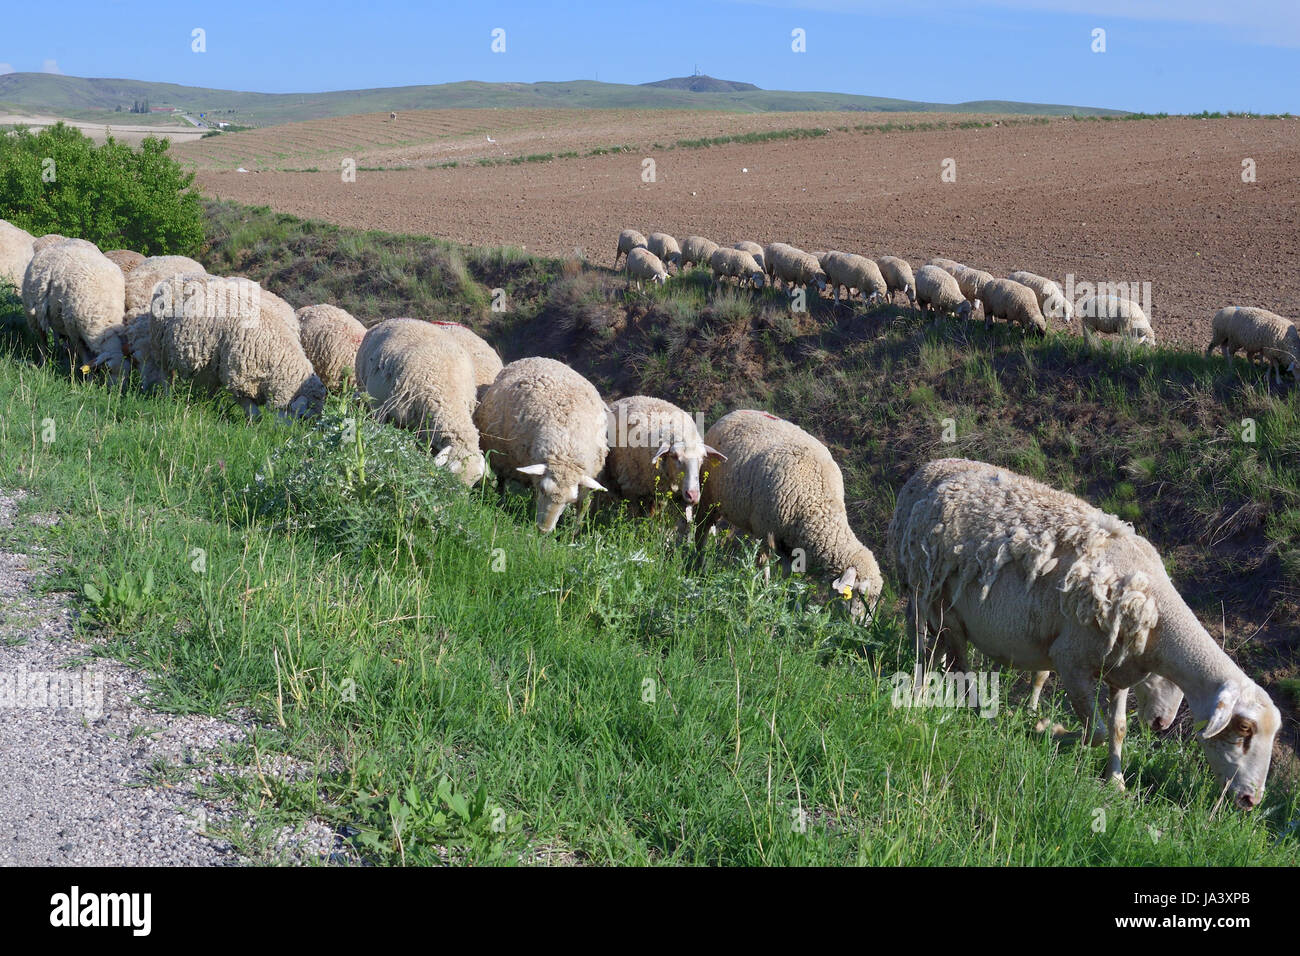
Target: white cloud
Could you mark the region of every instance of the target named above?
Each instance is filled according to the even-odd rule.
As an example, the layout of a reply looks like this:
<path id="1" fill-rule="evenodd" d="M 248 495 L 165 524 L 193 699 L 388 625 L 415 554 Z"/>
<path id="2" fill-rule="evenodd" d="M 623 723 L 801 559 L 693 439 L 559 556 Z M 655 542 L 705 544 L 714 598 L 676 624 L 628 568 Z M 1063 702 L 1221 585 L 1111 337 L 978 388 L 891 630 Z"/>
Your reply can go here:
<path id="1" fill-rule="evenodd" d="M 0 75 L 11 73 L 15 72 L 14 67 L 9 63 L 0 63 Z"/>
<path id="2" fill-rule="evenodd" d="M 52 59 L 44 59 L 42 65 L 40 72 L 52 74 L 62 74 L 56 60 Z"/>

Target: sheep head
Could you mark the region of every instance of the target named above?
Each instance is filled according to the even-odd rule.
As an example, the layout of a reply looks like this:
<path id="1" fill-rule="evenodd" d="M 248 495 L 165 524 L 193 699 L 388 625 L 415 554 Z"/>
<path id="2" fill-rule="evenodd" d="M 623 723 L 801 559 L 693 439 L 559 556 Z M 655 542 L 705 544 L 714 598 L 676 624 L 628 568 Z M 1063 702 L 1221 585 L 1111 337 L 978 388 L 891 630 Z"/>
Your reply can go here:
<path id="1" fill-rule="evenodd" d="M 700 478 L 702 466 L 705 459 L 711 456 L 722 461 L 726 461 L 726 456 L 710 446 L 702 443 L 695 444 L 663 442 L 652 459 L 657 464 L 661 459 L 668 463 L 670 486 L 672 490 L 679 490 L 684 502 L 688 505 L 698 504 L 700 499 Z"/>
<path id="2" fill-rule="evenodd" d="M 1271 759 L 1274 739 L 1280 727 L 1281 715 L 1264 690 L 1243 676 L 1225 682 L 1218 688 L 1208 720 L 1198 721 L 1199 735 L 1212 771 L 1240 809 L 1251 810 L 1262 798 Z"/>
<path id="3" fill-rule="evenodd" d="M 861 546 L 852 556 L 841 574 L 831 584 L 832 589 L 852 602 L 854 598 L 860 599 L 865 605 L 865 614 L 868 621 L 873 614 L 883 589 L 883 580 L 877 563 L 874 556 L 868 548 Z M 855 609 L 855 618 L 864 612 Z"/>
<path id="4" fill-rule="evenodd" d="M 608 491 L 595 478 L 581 473 L 575 468 L 562 466 L 556 467 L 543 462 L 516 468 L 518 472 L 531 477 L 536 497 L 536 520 L 539 530 L 546 534 L 553 531 L 560 517 L 567 506 L 582 499 L 590 491 Z"/>
<path id="5" fill-rule="evenodd" d="M 437 453 L 434 459 L 435 467 L 445 467 L 466 485 L 471 486 L 477 483 L 483 476 L 486 470 L 485 456 L 476 450 L 467 454 L 454 455 L 453 445 L 448 444 Z"/>

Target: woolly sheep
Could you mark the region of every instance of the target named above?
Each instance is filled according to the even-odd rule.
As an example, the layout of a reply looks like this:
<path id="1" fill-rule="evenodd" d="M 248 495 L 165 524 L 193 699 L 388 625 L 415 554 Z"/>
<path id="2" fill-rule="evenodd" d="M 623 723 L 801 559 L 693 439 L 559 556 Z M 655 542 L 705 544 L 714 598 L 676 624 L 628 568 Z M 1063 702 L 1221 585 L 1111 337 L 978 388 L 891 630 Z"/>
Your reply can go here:
<path id="1" fill-rule="evenodd" d="M 937 257 L 929 260 L 928 265 L 936 266 L 956 278 L 958 272 L 966 267 L 963 264 L 947 258 Z"/>
<path id="2" fill-rule="evenodd" d="M 499 355 L 492 346 L 469 328 L 461 324 L 447 321 L 435 321 L 430 324 L 436 329 L 452 337 L 468 355 L 473 366 L 477 393 L 479 397 L 495 379 L 503 367 L 503 363 Z"/>
<path id="3" fill-rule="evenodd" d="M 124 322 L 126 327 L 124 351 L 129 360 L 139 368 L 145 383 L 156 383 L 159 379 L 159 370 L 152 367 L 146 368 L 147 357 L 151 354 L 149 342 L 151 335 L 150 311 L 155 292 L 159 284 L 176 277 L 205 272 L 204 267 L 192 258 L 181 256 L 157 256 L 146 258 L 132 268 L 125 281 L 125 313 Z"/>
<path id="4" fill-rule="evenodd" d="M 585 511 L 589 492 L 606 490 L 596 479 L 603 469 L 608 451 L 606 406 L 593 384 L 561 362 L 533 356 L 508 364 L 484 394 L 474 414 L 483 449 L 496 476 L 500 495 L 505 497 L 507 477 L 523 473 L 532 483 L 536 504 L 536 523 L 544 534 L 553 530 L 566 506 L 577 501 Z"/>
<path id="5" fill-rule="evenodd" d="M 305 354 L 328 391 L 338 392 L 344 389 L 347 379 L 354 375 L 357 352 L 366 333 L 365 327 L 345 310 L 329 304 L 319 304 L 300 308 L 296 314 L 299 326 L 299 337 Z"/>
<path id="6" fill-rule="evenodd" d="M 686 412 L 669 402 L 649 396 L 631 396 L 610 404 L 611 437 L 605 469 L 605 483 L 609 490 L 653 514 L 656 509 L 660 474 L 664 474 L 663 489 L 681 494 L 690 518 L 690 507 L 699 503 L 701 467 L 706 456 L 719 454 L 704 442 L 694 420 Z"/>
<path id="7" fill-rule="evenodd" d="M 20 292 L 27 267 L 34 254 L 34 239 L 30 234 L 0 218 L 0 284 L 7 283 L 11 284 L 16 292 Z"/>
<path id="8" fill-rule="evenodd" d="M 846 299 L 850 298 L 851 290 L 855 289 L 870 303 L 887 295 L 888 287 L 882 272 L 874 261 L 859 255 L 834 251 L 823 254 L 821 267 L 833 290 L 834 301 L 839 302 L 839 287 L 844 286 Z"/>
<path id="9" fill-rule="evenodd" d="M 979 300 L 979 291 L 994 278 L 990 273 L 969 267 L 963 267 L 956 272 L 955 277 L 961 292 L 973 308 Z"/>
<path id="10" fill-rule="evenodd" d="M 1116 333 L 1140 343 L 1155 345 L 1155 336 L 1149 321 L 1140 306 L 1128 299 L 1112 296 L 1089 296 L 1080 302 L 1079 311 L 1085 336 L 1093 332 L 1112 334 Z"/>
<path id="11" fill-rule="evenodd" d="M 760 538 L 766 549 L 787 556 L 801 549 L 810 564 L 836 574 L 832 589 L 865 599 L 867 607 L 873 610 L 883 588 L 882 578 L 874 554 L 856 537 L 847 520 L 842 473 L 826 446 L 794 424 L 761 411 L 739 410 L 724 416 L 707 431 L 703 441 L 726 459 L 709 457 L 696 516 L 696 546 L 703 543 L 711 526 L 721 517 L 738 530 Z"/>
<path id="12" fill-rule="evenodd" d="M 1281 384 L 1281 371 L 1285 370 L 1295 375 L 1300 364 L 1300 332 L 1291 320 L 1257 307 L 1226 307 L 1217 312 L 1213 320 L 1211 341 L 1206 350 L 1207 358 L 1216 347 L 1221 347 L 1225 358 L 1230 360 L 1237 350 L 1245 349 L 1248 358 L 1259 354 L 1266 360 L 1277 383 Z"/>
<path id="13" fill-rule="evenodd" d="M 666 267 L 662 261 L 647 249 L 643 248 L 635 248 L 628 253 L 625 262 L 625 269 L 630 282 L 634 281 L 638 289 L 642 288 L 642 280 L 649 280 L 654 283 L 663 285 L 669 277 Z"/>
<path id="14" fill-rule="evenodd" d="M 751 255 L 758 264 L 760 269 L 766 270 L 765 257 L 765 251 L 763 247 L 756 242 L 750 241 L 741 241 L 734 244 L 732 248 L 740 251 L 747 252 Z"/>
<path id="15" fill-rule="evenodd" d="M 668 234 L 656 232 L 650 234 L 647 238 L 647 249 L 666 264 L 671 264 L 681 268 L 682 264 L 682 251 L 676 239 Z"/>
<path id="16" fill-rule="evenodd" d="M 437 451 L 434 460 L 437 467 L 446 467 L 467 485 L 474 485 L 485 474 L 485 462 L 473 416 L 477 398 L 473 365 L 466 351 L 450 336 L 417 319 L 401 318 L 385 320 L 366 331 L 354 358 L 357 384 L 369 397 L 377 419 L 417 431 Z"/>
<path id="17" fill-rule="evenodd" d="M 787 289 L 814 284 L 820 292 L 825 290 L 828 279 L 818 260 L 807 253 L 792 246 L 782 243 L 773 243 L 765 248 L 763 252 L 764 260 L 763 267 L 775 288 L 778 281 L 785 282 Z"/>
<path id="18" fill-rule="evenodd" d="M 752 283 L 761 289 L 764 285 L 766 277 L 761 267 L 751 254 L 743 250 L 722 248 L 714 249 L 709 261 L 715 280 L 730 277 L 736 278 L 738 283 Z"/>
<path id="19" fill-rule="evenodd" d="M 1012 273 L 1007 277 L 1011 280 L 1018 282 L 1032 289 L 1038 297 L 1040 308 L 1046 318 L 1058 318 L 1068 323 L 1072 321 L 1074 309 L 1059 285 L 1052 280 L 1030 272 L 1021 270 Z"/>
<path id="20" fill-rule="evenodd" d="M 214 390 L 224 387 L 252 419 L 264 403 L 296 416 L 318 415 L 327 393 L 296 336 L 285 324 L 279 308 L 256 283 L 246 279 L 222 278 L 198 272 L 172 277 L 158 286 L 148 311 L 148 347 L 141 357 L 145 388 L 177 376 Z"/>
<path id="21" fill-rule="evenodd" d="M 704 237 L 696 236 L 689 236 L 681 243 L 681 259 L 680 264 L 683 268 L 691 264 L 698 264 L 708 266 L 713 253 L 720 245 Z"/>
<path id="22" fill-rule="evenodd" d="M 881 256 L 875 260 L 885 281 L 890 298 L 897 292 L 902 292 L 906 297 L 913 308 L 916 306 L 915 279 L 913 271 L 910 265 L 906 260 L 892 256 Z"/>
<path id="23" fill-rule="evenodd" d="M 620 232 L 617 243 L 616 254 L 613 267 L 617 269 L 620 256 L 625 256 L 635 248 L 647 248 L 647 240 L 645 236 L 633 229 L 625 229 Z"/>
<path id="24" fill-rule="evenodd" d="M 923 314 L 932 311 L 943 314 L 954 313 L 960 319 L 969 319 L 972 311 L 971 303 L 964 298 L 956 280 L 951 274 L 937 265 L 927 264 L 916 271 L 916 300 Z"/>
<path id="25" fill-rule="evenodd" d="M 1056 670 L 1091 743 L 1111 742 L 1106 776 L 1122 787 L 1121 756 L 1128 688 L 1149 674 L 1156 674 L 1183 689 L 1214 773 L 1242 809 L 1254 806 L 1262 795 L 1281 712 L 1230 659 L 1190 611 L 1173 586 L 1155 549 L 1126 523 L 1075 497 L 996 466 L 958 458 L 923 464 L 901 489 L 889 531 L 889 550 L 910 593 L 909 627 L 914 623 L 919 647 L 927 631 L 935 634 L 963 672 L 968 641 L 991 658 L 1026 671 Z M 1095 697 L 1100 673 L 1109 695 L 1109 735 L 1101 733 Z"/>
<path id="26" fill-rule="evenodd" d="M 115 249 L 103 254 L 117 265 L 125 277 L 129 276 L 134 269 L 146 260 L 146 256 L 132 250 L 122 249 Z"/>
<path id="27" fill-rule="evenodd" d="M 1039 307 L 1037 298 L 1032 289 L 1010 280 L 994 278 L 980 286 L 978 298 L 984 310 L 986 327 L 991 327 L 994 318 L 1003 318 L 1020 326 L 1027 331 L 1032 330 L 1040 334 L 1046 334 L 1047 325 Z"/>
<path id="28" fill-rule="evenodd" d="M 68 240 L 46 246 L 34 254 L 24 275 L 21 296 L 30 327 L 37 336 L 39 353 L 44 357 L 46 335 L 50 334 L 84 365 L 105 366 L 114 379 L 121 374 L 123 363 L 125 281 L 120 269 L 91 243 L 78 240 Z"/>

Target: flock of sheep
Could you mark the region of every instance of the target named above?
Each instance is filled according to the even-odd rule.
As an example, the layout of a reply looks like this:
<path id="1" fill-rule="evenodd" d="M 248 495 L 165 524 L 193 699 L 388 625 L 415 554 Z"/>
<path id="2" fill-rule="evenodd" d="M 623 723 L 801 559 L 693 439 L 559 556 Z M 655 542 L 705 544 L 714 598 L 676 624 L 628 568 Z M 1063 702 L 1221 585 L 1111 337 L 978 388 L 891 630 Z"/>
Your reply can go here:
<path id="1" fill-rule="evenodd" d="M 115 381 L 134 366 L 147 389 L 179 378 L 231 394 L 252 417 L 263 405 L 297 416 L 318 414 L 328 391 L 346 392 L 354 379 L 378 419 L 416 431 L 432 452 L 434 464 L 472 486 L 492 468 L 502 497 L 511 479 L 531 485 L 538 529 L 550 533 L 568 505 L 586 510 L 593 492 L 607 492 L 653 514 L 666 492 L 679 497 L 699 548 L 719 520 L 761 541 L 765 555 L 818 574 L 859 613 L 874 613 L 884 585 L 877 559 L 848 524 L 841 470 L 824 444 L 793 423 L 759 410 L 733 410 L 702 433 L 690 414 L 661 398 L 634 396 L 607 403 L 587 379 L 560 361 L 534 356 L 505 364 L 491 346 L 464 325 L 390 318 L 367 329 L 345 311 L 327 303 L 297 309 L 249 279 L 211 276 L 192 258 L 102 251 L 89 242 L 52 235 L 37 239 L 0 220 L 0 277 L 20 287 L 24 311 L 44 357 L 51 339 L 87 370 L 102 366 Z M 1136 686 L 1140 715 L 1158 729 L 1169 725 L 1185 694 L 1214 773 L 1239 806 L 1249 809 L 1261 799 L 1281 715 L 1265 693 L 1230 660 L 1177 594 L 1155 549 L 1129 525 L 1075 497 L 987 463 L 950 459 L 923 465 L 902 488 L 888 533 L 888 552 L 908 595 L 918 651 L 964 671 L 968 642 L 999 662 L 1035 673 L 1033 707 L 1048 671 L 1056 671 L 1091 742 L 1110 741 L 1109 777 L 1120 785 L 1127 689 Z M 898 292 L 930 308 L 969 316 L 976 300 L 987 314 L 1042 327 L 1041 303 L 1059 292 L 938 263 L 912 272 L 901 259 L 879 263 L 834 252 L 816 258 L 787 246 L 726 250 L 688 239 L 681 249 L 658 234 L 625 249 L 632 275 L 640 262 L 685 264 L 705 256 L 718 276 L 848 287 L 870 297 Z M 1105 713 L 1094 699 L 1101 678 L 1108 690 Z"/>
<path id="2" fill-rule="evenodd" d="M 830 287 L 836 304 L 842 287 L 848 300 L 855 292 L 870 305 L 903 294 L 914 309 L 970 319 L 978 308 L 988 325 L 1000 318 L 1036 334 L 1046 334 L 1051 318 L 1070 323 L 1077 309 L 1054 280 L 1026 271 L 1015 271 L 1004 279 L 946 258 L 935 258 L 914 273 L 908 261 L 888 255 L 874 259 L 837 251 L 808 253 L 781 242 L 765 246 L 746 240 L 727 248 L 699 235 L 679 241 L 659 231 L 646 236 L 634 229 L 624 229 L 618 237 L 614 266 L 625 256 L 625 271 L 639 289 L 645 280 L 662 284 L 670 278 L 670 267 L 708 266 L 716 280 L 735 279 L 738 284 L 805 290 L 814 285 L 819 293 Z M 1244 351 L 1248 360 L 1264 359 L 1279 385 L 1284 370 L 1296 376 L 1300 358 L 1300 333 L 1290 320 L 1257 307 L 1226 307 L 1214 315 L 1208 355 L 1218 347 L 1229 360 L 1238 351 Z M 1154 330 L 1139 303 L 1111 294 L 1086 296 L 1076 304 L 1085 337 L 1094 333 L 1117 334 L 1140 344 L 1155 344 Z"/>

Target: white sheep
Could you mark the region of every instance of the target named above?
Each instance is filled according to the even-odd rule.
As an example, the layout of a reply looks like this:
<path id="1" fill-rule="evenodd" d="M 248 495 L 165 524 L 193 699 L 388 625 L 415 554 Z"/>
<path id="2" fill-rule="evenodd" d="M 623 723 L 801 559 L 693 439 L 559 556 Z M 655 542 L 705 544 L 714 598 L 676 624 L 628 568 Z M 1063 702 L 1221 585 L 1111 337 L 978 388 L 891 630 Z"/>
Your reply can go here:
<path id="1" fill-rule="evenodd" d="M 1092 744 L 1105 740 L 1095 697 L 1103 680 L 1109 697 L 1109 778 L 1122 787 L 1121 756 L 1128 688 L 1153 672 L 1183 689 L 1217 779 L 1244 809 L 1256 805 L 1262 794 L 1281 714 L 1268 698 L 1229 658 L 1195 618 L 1172 585 L 1156 550 L 1126 523 L 1069 494 L 993 465 L 960 459 L 946 459 L 923 464 L 901 489 L 889 531 L 889 547 L 910 596 L 909 626 L 915 626 L 919 651 L 932 632 L 958 670 L 965 671 L 968 641 L 989 657 L 1021 670 L 1055 670 Z"/>
<path id="2" fill-rule="evenodd" d="M 1139 305 L 1131 300 L 1114 296 L 1089 296 L 1080 302 L 1078 310 L 1086 339 L 1094 332 L 1117 334 L 1141 344 L 1155 345 L 1155 335 L 1148 319 Z"/>
<path id="3" fill-rule="evenodd" d="M 631 396 L 610 404 L 610 438 L 603 482 L 610 491 L 652 514 L 657 510 L 659 490 L 681 494 L 689 520 L 691 507 L 699 503 L 701 465 L 708 454 L 720 455 L 703 441 L 695 421 L 684 410 L 662 399 L 646 396 Z"/>
<path id="4" fill-rule="evenodd" d="M 967 267 L 962 264 L 954 260 L 940 257 L 930 259 L 927 265 L 936 266 L 956 278 L 958 272 Z"/>
<path id="5" fill-rule="evenodd" d="M 312 367 L 295 333 L 286 325 L 280 309 L 255 282 L 246 279 L 220 278 L 198 272 L 169 278 L 156 287 L 148 314 L 149 343 L 140 357 L 145 388 L 179 377 L 214 390 L 225 388 L 252 418 L 267 404 L 283 412 L 303 416 L 319 414 L 327 391 Z"/>
<path id="6" fill-rule="evenodd" d="M 629 285 L 634 281 L 637 288 L 641 290 L 643 280 L 649 280 L 653 283 L 663 285 L 670 278 L 667 269 L 663 262 L 646 248 L 635 248 L 628 253 L 625 262 L 625 270 L 629 278 Z"/>
<path id="7" fill-rule="evenodd" d="M 656 232 L 650 234 L 647 238 L 647 244 L 646 248 L 664 263 L 674 265 L 680 269 L 683 265 L 682 258 L 682 251 L 676 239 L 670 235 L 664 233 Z"/>
<path id="8" fill-rule="evenodd" d="M 991 327 L 994 318 L 1001 318 L 1021 326 L 1023 330 L 1043 334 L 1047 332 L 1047 323 L 1039 307 L 1037 298 L 1032 289 L 1010 280 L 994 278 L 979 287 L 978 299 L 984 311 L 986 327 Z"/>
<path id="9" fill-rule="evenodd" d="M 647 247 L 647 240 L 645 236 L 633 229 L 624 229 L 620 233 L 618 238 L 614 263 L 614 268 L 617 269 L 620 256 L 625 256 L 635 249 Z"/>
<path id="10" fill-rule="evenodd" d="M 1207 358 L 1216 347 L 1221 347 L 1225 358 L 1230 360 L 1237 350 L 1246 350 L 1248 359 L 1261 355 L 1266 360 L 1277 383 L 1281 385 L 1281 370 L 1297 375 L 1300 367 L 1300 332 L 1290 320 L 1261 308 L 1253 307 L 1227 307 L 1217 311 L 1212 324 L 1212 339 L 1206 350 Z"/>
<path id="11" fill-rule="evenodd" d="M 702 236 L 689 236 L 681 243 L 681 259 L 680 264 L 684 269 L 687 265 L 694 264 L 708 266 L 713 252 L 720 247 L 717 243 Z"/>
<path id="12" fill-rule="evenodd" d="M 833 290 L 833 298 L 838 304 L 840 287 L 845 287 L 845 298 L 849 299 L 854 288 L 865 298 L 869 305 L 888 295 L 888 286 L 880 269 L 874 261 L 859 255 L 832 251 L 822 254 L 820 266 Z"/>
<path id="13" fill-rule="evenodd" d="M 711 255 L 709 262 L 715 280 L 731 277 L 735 278 L 738 284 L 751 283 L 761 289 L 765 284 L 766 277 L 761 266 L 748 251 L 717 247 Z"/>
<path id="14" fill-rule="evenodd" d="M 765 260 L 765 251 L 763 246 L 756 242 L 744 240 L 734 244 L 731 248 L 741 251 L 749 253 L 758 264 L 760 269 L 766 271 Z"/>
<path id="15" fill-rule="evenodd" d="M 979 301 L 979 291 L 994 278 L 990 273 L 970 267 L 964 267 L 957 270 L 955 277 L 962 294 L 971 304 L 973 309 Z"/>
<path id="16" fill-rule="evenodd" d="M 913 271 L 910 265 L 906 260 L 892 256 L 881 256 L 875 260 L 886 283 L 889 295 L 891 299 L 895 293 L 900 292 L 904 294 L 912 307 L 916 307 L 915 279 Z"/>
<path id="17" fill-rule="evenodd" d="M 803 251 L 784 243 L 772 243 L 763 250 L 763 268 L 776 289 L 778 282 L 784 282 L 788 290 L 801 286 L 816 285 L 819 292 L 825 290 L 829 279 L 816 258 Z"/>
<path id="18" fill-rule="evenodd" d="M 356 355 L 366 332 L 365 327 L 347 311 L 329 304 L 318 304 L 301 308 L 296 313 L 299 329 L 299 338 L 304 351 L 318 376 L 329 391 L 338 392 L 344 390 L 348 379 L 355 375 Z"/>
<path id="19" fill-rule="evenodd" d="M 972 312 L 972 305 L 962 294 L 956 279 L 948 272 L 936 265 L 928 264 L 918 269 L 915 275 L 916 285 L 916 300 L 923 315 L 931 311 L 941 314 L 955 314 L 959 319 L 968 320 Z"/>
<path id="20" fill-rule="evenodd" d="M 473 366 L 477 393 L 479 397 L 495 379 L 503 367 L 503 363 L 498 353 L 490 344 L 465 325 L 449 321 L 435 321 L 430 323 L 434 328 L 452 337 L 468 355 Z"/>
<path id="21" fill-rule="evenodd" d="M 157 256 L 146 258 L 132 267 L 125 280 L 125 337 L 124 352 L 129 361 L 137 367 L 146 383 L 155 383 L 159 381 L 160 370 L 155 367 L 146 367 L 147 358 L 151 353 L 149 343 L 151 335 L 151 303 L 159 284 L 176 277 L 205 272 L 204 267 L 194 259 L 183 256 Z"/>
<path id="22" fill-rule="evenodd" d="M 566 506 L 577 501 L 585 511 L 589 492 L 606 490 L 596 479 L 603 469 L 608 451 L 607 408 L 593 384 L 564 364 L 551 359 L 534 357 L 508 363 L 483 395 L 474 414 L 481 445 L 496 476 L 500 495 L 505 496 L 507 478 L 519 474 L 527 476 L 534 489 L 537 525 L 544 534 L 553 530 Z"/>
<path id="23" fill-rule="evenodd" d="M 433 329 L 429 323 L 409 317 L 385 320 L 366 331 L 354 358 L 357 384 L 369 397 L 377 419 L 417 431 L 435 452 L 434 465 L 445 467 L 467 485 L 476 484 L 485 474 L 485 462 L 473 416 L 477 399 L 473 364 L 467 353 L 449 334 Z"/>
<path id="24" fill-rule="evenodd" d="M 46 246 L 34 254 L 25 273 L 22 286 L 22 301 L 31 329 L 37 335 L 39 355 L 44 359 L 47 335 L 52 334 L 82 365 L 106 367 L 114 380 L 123 371 L 125 281 L 121 270 L 92 244 L 81 240 L 66 240 Z"/>
<path id="25" fill-rule="evenodd" d="M 34 254 L 34 239 L 30 234 L 0 218 L 0 284 L 7 283 L 12 285 L 16 293 L 20 292 L 26 270 Z"/>
<path id="26" fill-rule="evenodd" d="M 1028 271 L 1020 270 L 1011 273 L 1008 278 L 1032 289 L 1038 297 L 1040 308 L 1045 317 L 1060 319 L 1067 323 L 1072 321 L 1074 310 L 1073 306 L 1065 296 L 1060 286 L 1052 280 Z"/>
<path id="27" fill-rule="evenodd" d="M 799 571 L 802 561 L 837 575 L 831 586 L 835 591 L 864 598 L 868 609 L 874 609 L 884 584 L 874 555 L 857 537 L 847 521 L 842 474 L 826 446 L 794 424 L 761 411 L 739 410 L 724 416 L 707 431 L 704 440 L 720 457 L 709 456 L 701 488 L 701 500 L 695 516 L 697 547 L 706 540 L 710 527 L 721 518 L 738 530 L 758 538 L 767 551 L 777 553 Z"/>

